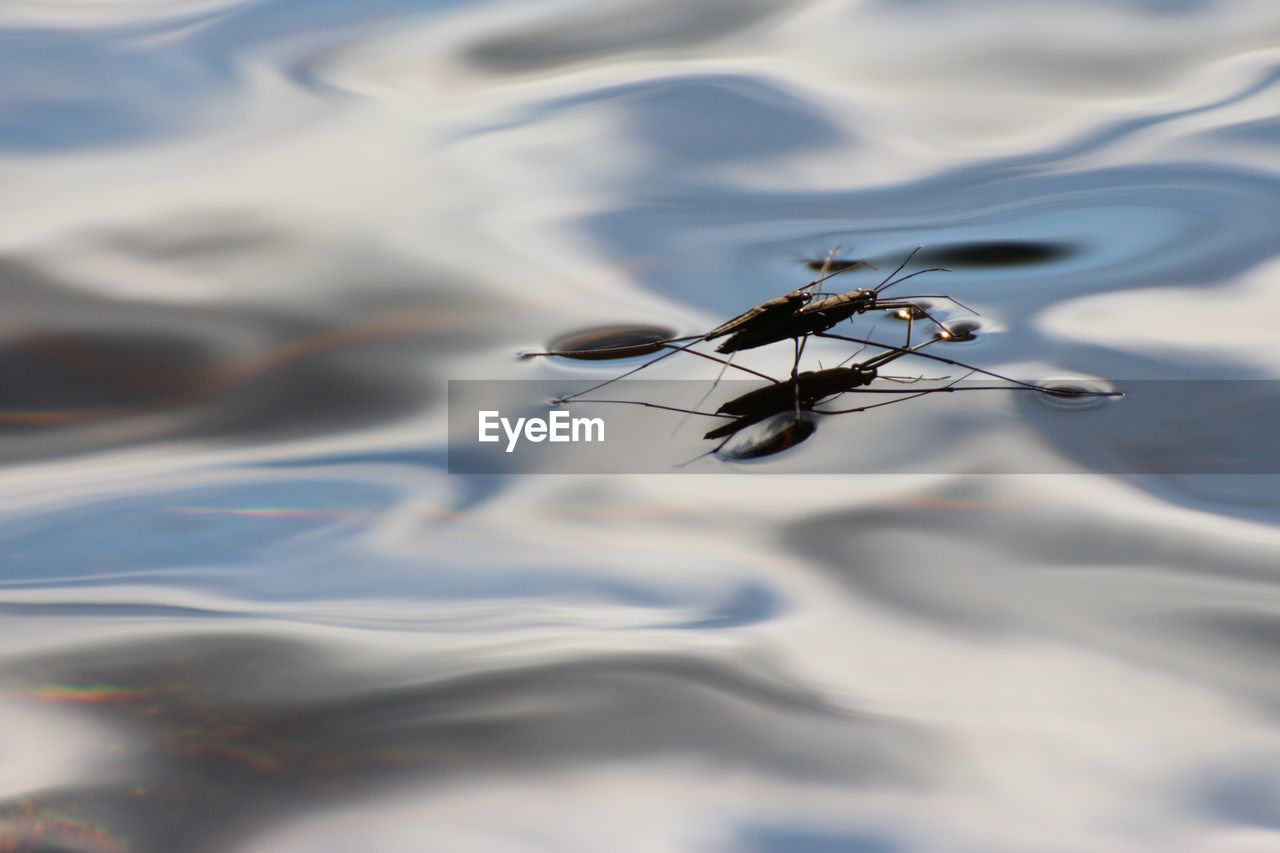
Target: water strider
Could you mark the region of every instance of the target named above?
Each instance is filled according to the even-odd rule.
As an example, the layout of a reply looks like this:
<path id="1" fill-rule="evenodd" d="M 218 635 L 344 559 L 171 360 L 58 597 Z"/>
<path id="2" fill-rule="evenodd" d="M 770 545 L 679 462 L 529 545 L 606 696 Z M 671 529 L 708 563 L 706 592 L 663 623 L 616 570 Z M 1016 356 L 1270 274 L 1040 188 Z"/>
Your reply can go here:
<path id="1" fill-rule="evenodd" d="M 813 434 L 812 414 L 836 415 L 864 411 L 933 393 L 961 390 L 1035 390 L 1049 395 L 1079 397 L 1111 397 L 1121 393 L 1054 389 L 1019 380 L 953 359 L 920 351 L 935 342 L 972 339 L 971 328 L 948 329 L 914 299 L 944 298 L 967 310 L 972 310 L 948 295 L 881 299 L 882 292 L 913 277 L 944 268 L 927 269 L 897 277 L 921 248 L 917 247 L 876 286 L 852 290 L 841 294 L 823 294 L 812 289 L 837 274 L 858 267 L 862 262 L 844 262 L 833 272 L 837 250 L 829 252 L 816 278 L 801 287 L 760 304 L 701 335 L 666 339 L 616 349 L 639 355 L 665 348 L 669 351 L 613 378 L 557 400 L 557 404 L 571 401 L 630 404 L 725 419 L 725 423 L 706 432 L 704 439 L 724 439 L 711 453 L 718 453 L 732 437 L 748 427 L 777 417 L 781 423 L 780 446 L 790 446 Z M 585 395 L 616 382 L 680 351 L 723 365 L 713 387 L 690 409 L 639 401 L 582 399 Z M 955 387 L 959 379 L 940 387 L 913 390 L 869 388 L 879 378 L 881 367 L 910 354 L 998 379 L 1011 384 L 963 389 Z M 832 332 L 836 324 L 874 309 L 896 311 L 908 322 L 905 345 L 897 346 Z M 863 345 L 848 361 L 870 345 L 884 351 L 848 366 L 806 371 L 799 370 L 806 343 L 814 337 L 858 343 Z M 733 354 L 789 339 L 794 343 L 794 359 L 789 379 L 782 381 L 761 372 L 732 363 Z M 770 383 L 724 403 L 714 413 L 699 410 L 729 367 L 766 379 Z M 817 408 L 821 403 L 852 392 L 902 395 L 897 399 L 836 410 Z M 912 321 L 926 318 L 939 328 L 933 339 L 911 346 Z M 717 349 L 727 360 L 692 349 L 696 343 L 724 338 Z"/>
<path id="2" fill-rule="evenodd" d="M 865 262 L 846 261 L 837 272 L 829 272 L 839 248 L 830 251 L 819 275 L 808 283 L 785 294 L 767 300 L 702 334 L 644 342 L 639 344 L 572 351 L 556 350 L 526 353 L 522 357 L 558 356 L 587 357 L 626 357 L 649 354 L 665 349 L 669 351 L 614 378 L 557 401 L 564 402 L 622 379 L 680 352 L 687 352 L 720 362 L 726 370 L 731 364 L 731 360 L 724 360 L 693 351 L 692 347 L 700 342 L 706 342 L 759 327 L 768 327 L 810 302 L 814 295 L 810 290 L 834 276 L 856 268 Z M 757 372 L 733 365 L 737 369 L 752 373 Z"/>
<path id="3" fill-rule="evenodd" d="M 919 295 L 890 300 L 880 300 L 880 293 L 912 278 L 931 272 L 950 271 L 942 267 L 922 270 L 894 279 L 921 248 L 917 247 L 893 272 L 874 288 L 859 288 L 799 306 L 789 314 L 776 316 L 772 322 L 754 324 L 737 330 L 726 340 L 717 347 L 717 351 L 726 354 L 759 347 L 788 339 L 797 340 L 832 328 L 845 320 L 872 310 L 905 310 L 909 324 L 917 315 L 933 322 L 944 335 L 949 335 L 949 329 L 914 300 L 929 298 L 948 299 L 968 311 L 972 310 L 950 296 L 941 294 Z M 908 344 L 910 335 L 910 324 L 908 330 Z"/>
<path id="4" fill-rule="evenodd" d="M 840 294 L 820 294 L 812 292 L 813 288 L 838 275 L 861 266 L 874 267 L 863 261 L 836 261 L 837 248 L 829 252 L 817 277 L 801 287 L 761 303 L 703 334 L 653 341 L 622 347 L 585 350 L 525 353 L 525 357 L 550 356 L 599 357 L 603 354 L 622 356 L 645 355 L 664 349 L 668 351 L 618 376 L 559 400 L 565 402 L 634 374 L 680 351 L 715 359 L 692 349 L 697 343 L 726 338 L 716 350 L 731 357 L 720 361 L 724 368 L 746 369 L 732 363 L 733 353 L 792 339 L 797 365 L 803 350 L 803 340 L 808 336 L 831 328 L 845 320 L 874 309 L 904 309 L 908 311 L 908 344 L 911 331 L 910 319 L 918 313 L 937 325 L 944 338 L 949 335 L 947 328 L 913 300 L 923 298 L 949 299 L 967 310 L 971 310 L 950 296 L 933 295 L 881 301 L 879 296 L 885 290 L 918 275 L 943 269 L 924 270 L 894 279 L 919 250 L 918 246 L 893 272 L 874 288 L 853 290 Z"/>

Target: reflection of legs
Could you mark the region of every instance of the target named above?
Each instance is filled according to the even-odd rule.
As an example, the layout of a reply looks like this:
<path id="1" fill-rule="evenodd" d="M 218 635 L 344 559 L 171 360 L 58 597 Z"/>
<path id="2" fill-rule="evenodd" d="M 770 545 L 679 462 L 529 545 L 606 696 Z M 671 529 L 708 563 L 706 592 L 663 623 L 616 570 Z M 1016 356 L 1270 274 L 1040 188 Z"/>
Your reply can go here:
<path id="1" fill-rule="evenodd" d="M 777 381 L 765 374 L 739 365 L 731 365 L 729 361 L 691 349 L 695 344 L 701 341 L 700 337 L 697 341 L 677 347 L 669 344 L 664 344 L 669 351 L 616 377 L 597 384 L 587 389 L 559 398 L 554 402 L 559 403 L 570 401 L 582 395 L 599 389 L 636 373 L 656 363 L 677 353 L 683 352 L 722 364 L 726 367 L 732 366 L 736 369 L 773 382 Z"/>
<path id="2" fill-rule="evenodd" d="M 580 399 L 578 403 L 594 403 L 632 405 L 682 413 L 687 416 L 694 415 L 718 418 L 731 421 L 738 420 L 737 416 L 719 413 L 704 412 L 693 409 L 689 409 L 642 401 L 601 399 Z M 732 439 L 737 431 L 732 431 L 712 449 L 702 453 L 682 463 L 678 463 L 675 467 L 680 468 L 685 467 L 707 456 L 716 454 Z"/>
<path id="3" fill-rule="evenodd" d="M 724 359 L 694 350 L 684 350 L 689 354 L 722 364 L 722 368 L 715 381 L 717 384 L 723 376 L 725 371 L 731 366 L 735 369 L 769 381 L 776 384 L 778 380 L 764 373 L 741 365 L 733 364 L 733 358 L 735 354 L 730 354 L 728 359 Z M 713 383 L 713 390 L 715 386 Z"/>
<path id="4" fill-rule="evenodd" d="M 1029 384 L 1007 385 L 975 385 L 959 387 L 959 383 L 978 373 L 985 372 L 978 369 L 970 369 L 966 374 L 942 386 L 913 392 L 885 389 L 875 389 L 865 388 L 845 393 L 872 394 L 905 394 L 908 395 L 884 402 L 840 410 L 812 410 L 820 414 L 831 415 L 862 412 L 869 409 L 900 402 L 928 394 L 979 391 L 1011 391 L 1015 392 L 1038 391 L 1044 393 L 1056 393 L 1052 390 Z M 1105 397 L 1122 396 L 1121 392 L 1083 392 L 1074 396 L 1094 396 Z"/>
<path id="5" fill-rule="evenodd" d="M 693 344 L 689 344 L 681 347 L 673 348 L 663 354 L 618 376 L 600 383 L 578 392 L 558 398 L 553 402 L 560 404 L 570 401 L 583 394 L 592 392 L 638 372 L 681 351 L 687 351 Z"/>
<path id="6" fill-rule="evenodd" d="M 842 367 L 850 362 L 855 360 L 861 353 L 865 351 L 867 345 L 863 344 L 849 356 L 837 364 L 837 367 Z M 874 333 L 878 323 L 873 323 L 868 333 L 868 337 Z"/>
<path id="7" fill-rule="evenodd" d="M 712 385 L 692 408 L 696 409 L 701 406 L 711 395 L 715 390 L 727 370 L 732 364 L 733 359 L 736 353 L 731 353 L 727 360 L 723 360 L 723 365 Z M 686 417 L 681 419 L 673 429 L 671 434 L 674 435 L 683 425 L 689 419 L 687 414 Z M 700 352 L 695 354 L 702 355 Z M 763 378 L 770 378 L 766 376 Z"/>
<path id="8" fill-rule="evenodd" d="M 793 339 L 795 350 L 795 358 L 791 374 L 791 381 L 794 391 L 794 412 L 797 419 L 800 417 L 800 401 L 798 377 L 798 369 L 805 345 L 808 339 L 807 337 Z"/>
<path id="9" fill-rule="evenodd" d="M 907 401 L 928 394 L 951 390 L 956 384 L 969 375 L 972 375 L 972 371 L 964 377 L 954 380 L 941 388 L 926 389 L 906 396 L 881 402 L 853 408 L 838 410 L 813 410 L 819 414 L 830 415 L 862 412 L 871 409 Z"/>
<path id="10" fill-rule="evenodd" d="M 579 403 L 611 404 L 630 405 L 652 408 L 681 413 L 688 415 L 697 415 L 732 420 L 736 420 L 737 416 L 728 414 L 707 412 L 644 401 L 588 398 L 575 400 Z"/>
<path id="11" fill-rule="evenodd" d="M 918 295 L 914 295 L 908 298 L 915 299 L 940 299 L 949 301 L 964 310 L 976 316 L 981 316 L 978 312 L 951 296 L 944 294 L 922 294 Z"/>
<path id="12" fill-rule="evenodd" d="M 922 381 L 943 381 L 949 379 L 949 376 L 933 377 L 926 377 L 922 375 L 911 377 L 894 376 L 881 374 L 877 378 L 886 381 L 901 384 L 915 384 Z"/>
<path id="13" fill-rule="evenodd" d="M 681 463 L 679 463 L 674 467 L 681 468 L 685 467 L 705 457 L 718 454 L 732 439 L 736 433 L 731 433 L 712 449 L 699 454 Z"/>
<path id="14" fill-rule="evenodd" d="M 1024 388 L 1061 396 L 1064 392 L 1020 380 L 988 370 L 975 367 L 963 362 L 934 354 L 921 352 L 917 349 L 909 350 L 863 338 L 826 332 L 814 333 L 818 337 L 873 346 L 883 350 L 905 354 L 912 354 L 922 358 L 959 367 L 1009 382 Z M 1078 392 L 1071 396 L 1106 397 L 1122 397 L 1124 392 Z"/>

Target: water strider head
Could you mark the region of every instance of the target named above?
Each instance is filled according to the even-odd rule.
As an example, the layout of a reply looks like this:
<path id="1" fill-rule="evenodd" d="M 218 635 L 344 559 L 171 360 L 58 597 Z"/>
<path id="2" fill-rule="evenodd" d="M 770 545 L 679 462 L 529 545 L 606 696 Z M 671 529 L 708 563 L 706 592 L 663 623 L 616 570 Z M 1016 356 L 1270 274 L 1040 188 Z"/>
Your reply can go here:
<path id="1" fill-rule="evenodd" d="M 873 290 L 860 288 L 826 298 L 809 304 L 798 309 L 797 314 L 804 316 L 822 317 L 833 325 L 856 314 L 863 313 L 876 305 L 878 294 Z"/>

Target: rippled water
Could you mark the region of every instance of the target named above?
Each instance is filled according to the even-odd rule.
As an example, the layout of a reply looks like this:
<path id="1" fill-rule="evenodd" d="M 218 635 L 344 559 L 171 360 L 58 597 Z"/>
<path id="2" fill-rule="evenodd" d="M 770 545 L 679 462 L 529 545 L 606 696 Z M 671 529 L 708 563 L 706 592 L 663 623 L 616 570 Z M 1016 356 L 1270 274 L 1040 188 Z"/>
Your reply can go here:
<path id="1" fill-rule="evenodd" d="M 520 361 L 515 355 L 589 328 L 629 322 L 690 334 L 808 279 L 804 264 L 835 246 L 883 265 L 924 243 L 923 261 L 955 270 L 929 282 L 980 310 L 977 338 L 950 351 L 1015 375 L 1137 380 L 1278 378 L 1280 297 L 1280 12 L 1271 0 L 865 0 L 861 2 L 291 2 L 287 0 L 19 0 L 0 6 L 0 283 L 3 290 L 0 565 L 0 849 L 55 851 L 1268 851 L 1280 849 L 1280 574 L 1280 483 L 1275 476 L 1106 475 L 1093 462 L 1112 451 L 1171 461 L 1213 441 L 1169 418 L 1086 447 L 1057 415 L 1007 406 L 997 442 L 952 400 L 890 431 L 853 417 L 780 456 L 706 476 L 462 477 L 445 472 L 446 379 L 606 378 L 614 364 Z M 884 456 L 886 473 L 810 475 L 861 442 Z M 1072 475 L 972 474 L 1025 455 L 1056 458 Z M 716 367 L 677 358 L 651 368 L 655 378 L 714 376 Z M 1276 424 L 1227 409 L 1219 414 L 1268 436 Z M 785 371 L 785 346 L 750 363 Z"/>

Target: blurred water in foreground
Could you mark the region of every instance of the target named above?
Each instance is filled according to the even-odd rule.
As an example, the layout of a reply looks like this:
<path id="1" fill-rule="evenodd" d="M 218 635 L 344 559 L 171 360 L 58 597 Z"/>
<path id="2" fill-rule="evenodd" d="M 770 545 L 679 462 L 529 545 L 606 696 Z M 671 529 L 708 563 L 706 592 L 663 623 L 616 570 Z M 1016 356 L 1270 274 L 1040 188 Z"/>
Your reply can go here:
<path id="1" fill-rule="evenodd" d="M 991 447 L 952 399 L 869 445 L 902 466 L 874 476 L 806 476 L 863 439 L 871 415 L 831 424 L 791 453 L 715 476 L 464 478 L 445 473 L 445 380 L 608 377 L 615 366 L 517 361 L 515 354 L 584 327 L 633 322 L 694 332 L 808 279 L 802 263 L 840 243 L 849 255 L 893 262 L 916 245 L 955 272 L 928 280 L 981 311 L 979 337 L 948 352 L 1028 379 L 1060 375 L 1129 379 L 1280 379 L 1280 11 L 1272 0 L 977 0 L 528 2 L 261 0 L 19 0 L 0 6 L 0 459 L 0 612 L 0 849 L 52 851 L 527 851 L 1276 851 L 1280 841 L 1280 477 L 1089 474 L 1092 451 L 1010 404 L 1001 424 L 1018 446 Z M 1051 453 L 1075 475 L 967 474 L 965 459 Z M 1151 425 L 1160 459 L 1203 448 L 1201 435 Z M 674 357 L 651 369 L 653 378 L 714 376 L 715 366 Z M 908 475 L 913 456 L 944 448 L 948 462 Z M 784 372 L 783 346 L 748 361 Z M 1143 450 L 1140 427 L 1121 450 Z"/>

